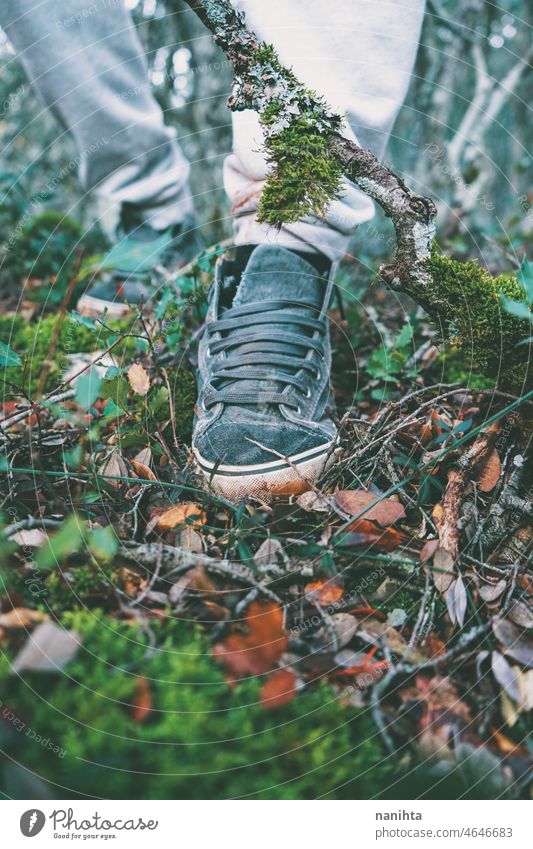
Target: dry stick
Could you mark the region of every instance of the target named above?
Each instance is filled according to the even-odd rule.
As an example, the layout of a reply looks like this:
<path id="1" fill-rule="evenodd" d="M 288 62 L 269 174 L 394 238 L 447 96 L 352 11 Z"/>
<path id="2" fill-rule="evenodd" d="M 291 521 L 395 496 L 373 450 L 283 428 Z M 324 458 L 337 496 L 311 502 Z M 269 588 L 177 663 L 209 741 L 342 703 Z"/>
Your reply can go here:
<path id="1" fill-rule="evenodd" d="M 151 570 L 155 564 L 166 580 L 172 575 L 177 575 L 196 567 L 200 567 L 223 576 L 247 584 L 283 606 L 279 597 L 262 582 L 258 582 L 252 570 L 247 566 L 225 560 L 217 560 L 206 555 L 191 552 L 186 549 L 155 543 L 146 543 L 131 547 L 120 547 L 118 554 L 125 559 L 140 564 L 146 569 Z"/>
<path id="2" fill-rule="evenodd" d="M 36 403 L 26 407 L 20 412 L 0 422 L 0 429 L 5 430 L 11 426 L 11 425 L 23 420 L 29 416 L 37 404 L 42 404 L 42 402 L 34 402 Z M 75 395 L 75 390 L 73 389 L 47 397 L 46 399 L 47 403 L 59 403 L 74 397 Z"/>
<path id="3" fill-rule="evenodd" d="M 480 435 L 469 449 L 449 470 L 447 484 L 443 504 L 443 518 L 438 527 L 439 539 L 439 547 L 435 554 L 434 565 L 441 568 L 433 573 L 434 581 L 437 588 L 441 593 L 445 592 L 454 580 L 454 566 L 459 555 L 460 532 L 459 523 L 464 493 L 466 487 L 468 471 L 481 462 L 486 458 L 493 445 L 496 436 L 500 429 L 497 423 L 493 423 L 484 433 Z"/>

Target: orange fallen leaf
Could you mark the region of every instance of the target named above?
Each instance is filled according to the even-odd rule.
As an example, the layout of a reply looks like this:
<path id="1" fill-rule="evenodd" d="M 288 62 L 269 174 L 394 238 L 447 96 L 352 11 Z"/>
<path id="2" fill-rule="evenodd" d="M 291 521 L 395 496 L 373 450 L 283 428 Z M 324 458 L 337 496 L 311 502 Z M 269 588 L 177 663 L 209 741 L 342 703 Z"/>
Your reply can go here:
<path id="1" fill-rule="evenodd" d="M 180 525 L 186 524 L 187 519 L 193 520 L 194 524 L 205 524 L 207 518 L 205 513 L 198 504 L 188 502 L 175 505 L 167 510 L 157 517 L 156 527 L 160 530 L 166 531 L 174 528 Z"/>
<path id="2" fill-rule="evenodd" d="M 148 393 L 150 386 L 150 379 L 148 373 L 141 364 L 133 364 L 128 370 L 127 375 L 131 388 L 139 395 L 144 396 Z"/>
<path id="3" fill-rule="evenodd" d="M 234 633 L 213 647 L 213 654 L 220 662 L 231 679 L 260 675 L 270 671 L 286 649 L 288 644 L 288 637 L 283 627 L 283 610 L 275 601 L 254 601 L 250 605 L 244 617 L 245 633 Z"/>
<path id="4" fill-rule="evenodd" d="M 492 491 L 496 485 L 500 477 L 501 471 L 501 461 L 497 450 L 493 449 L 490 453 L 480 469 L 476 471 L 475 479 L 478 485 L 478 489 L 482 492 L 487 493 Z"/>
<path id="5" fill-rule="evenodd" d="M 364 545 L 371 546 L 384 551 L 392 551 L 399 547 L 406 540 L 406 536 L 400 531 L 394 528 L 382 528 L 375 523 L 362 518 L 355 520 L 350 524 L 349 528 L 350 532 L 344 539 L 344 544 L 349 545 Z"/>
<path id="6" fill-rule="evenodd" d="M 312 601 L 317 601 L 321 606 L 325 606 L 338 602 L 342 596 L 344 591 L 343 587 L 331 580 L 320 579 L 307 584 L 304 591 L 307 598 Z"/>
<path id="7" fill-rule="evenodd" d="M 438 530 L 441 527 L 444 520 L 444 508 L 441 502 L 435 504 L 432 511 L 432 517 Z"/>
<path id="8" fill-rule="evenodd" d="M 134 459 L 130 461 L 133 468 L 136 473 L 140 478 L 153 481 L 157 481 L 157 477 L 150 468 L 146 465 Z"/>
<path id="9" fill-rule="evenodd" d="M 273 672 L 261 688 L 260 699 L 262 707 L 268 710 L 276 709 L 289 702 L 294 698 L 297 689 L 296 684 L 296 677 L 293 671 L 288 669 L 278 669 Z"/>
<path id="10" fill-rule="evenodd" d="M 141 449 L 130 462 L 133 468 L 139 477 L 149 480 L 156 481 L 157 479 L 151 468 L 152 462 L 152 453 L 150 447 L 146 447 Z"/>
<path id="11" fill-rule="evenodd" d="M 334 495 L 337 505 L 346 513 L 350 515 L 356 515 L 366 508 L 369 507 L 362 518 L 368 521 L 376 522 L 383 527 L 388 527 L 400 519 L 405 517 L 405 510 L 401 502 L 391 497 L 381 499 L 376 493 L 361 489 L 356 490 L 339 490 Z"/>
<path id="12" fill-rule="evenodd" d="M 147 679 L 143 677 L 138 677 L 132 704 L 133 711 L 131 715 L 134 722 L 141 724 L 145 722 L 151 714 L 153 707 L 152 697 L 149 683 Z"/>

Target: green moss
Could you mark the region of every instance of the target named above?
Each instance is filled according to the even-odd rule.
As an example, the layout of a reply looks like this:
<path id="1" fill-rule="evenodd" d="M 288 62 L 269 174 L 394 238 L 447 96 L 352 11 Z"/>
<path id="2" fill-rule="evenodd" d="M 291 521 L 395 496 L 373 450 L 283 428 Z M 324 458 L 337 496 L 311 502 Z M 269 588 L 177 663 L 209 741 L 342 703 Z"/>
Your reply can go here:
<path id="1" fill-rule="evenodd" d="M 276 225 L 297 220 L 306 215 L 321 215 L 331 200 L 341 190 L 342 172 L 339 162 L 331 155 L 330 140 L 326 132 L 319 132 L 305 115 L 291 122 L 291 126 L 269 137 L 265 145 L 268 159 L 272 166 L 272 171 L 263 190 L 259 210 L 260 221 Z M 268 120 L 273 120 L 271 108 Z"/>
<path id="2" fill-rule="evenodd" d="M 435 379 L 442 383 L 456 383 L 474 389 L 487 389 L 495 386 L 495 380 L 482 372 L 469 351 L 455 345 L 447 345 L 432 366 L 431 372 L 435 375 Z"/>
<path id="3" fill-rule="evenodd" d="M 22 677 L 10 675 L 7 657 L 0 659 L 0 688 L 9 694 L 9 707 L 35 732 L 61 749 L 55 754 L 26 735 L 25 730 L 8 729 L 3 745 L 9 756 L 56 785 L 51 792 L 60 797 L 87 794 L 110 798 L 203 798 L 224 799 L 245 796 L 256 798 L 306 799 L 326 794 L 333 798 L 369 798 L 386 783 L 392 769 L 380 761 L 380 751 L 368 715 L 341 706 L 326 685 L 305 692 L 277 711 L 265 711 L 258 703 L 259 681 L 246 682 L 229 689 L 205 639 L 182 621 L 150 622 L 150 636 L 157 648 L 149 649 L 149 637 L 137 625 L 117 622 L 97 611 L 64 615 L 63 625 L 76 628 L 83 638 L 83 645 L 63 676 L 24 673 Z M 154 709 L 144 723 L 134 722 L 132 712 L 139 675 L 148 680 Z"/>
<path id="4" fill-rule="evenodd" d="M 46 361 L 49 368 L 45 391 L 53 389 L 60 381 L 61 375 L 69 363 L 69 355 L 79 353 L 91 353 L 105 348 L 110 333 L 103 329 L 98 333 L 77 323 L 74 319 L 66 315 L 57 338 L 54 356 L 49 360 L 58 317 L 56 313 L 42 318 L 34 323 L 29 323 L 19 315 L 11 316 L 0 316 L 0 341 L 11 346 L 23 359 L 22 382 L 20 369 L 10 368 L 4 370 L 3 377 L 5 381 L 11 381 L 19 385 L 26 394 L 33 395 L 39 384 L 43 367 Z M 123 319 L 119 321 L 110 321 L 109 325 L 115 332 L 126 331 L 132 322 Z M 126 340 L 114 350 L 119 355 L 134 347 L 134 342 Z M 4 386 L 3 397 L 8 390 Z"/>
<path id="5" fill-rule="evenodd" d="M 531 368 L 528 375 L 524 362 L 527 358 L 527 346 L 519 344 L 530 335 L 530 326 L 528 321 L 509 314 L 503 309 L 501 301 L 502 295 L 515 301 L 526 302 L 526 293 L 513 275 L 501 275 L 494 278 L 475 261 L 459 262 L 440 255 L 434 250 L 428 264 L 433 278 L 435 307 L 443 322 L 449 339 L 465 351 L 471 352 L 472 360 L 477 369 L 487 375 L 497 377 L 501 382 L 519 385 L 531 378 Z"/>
<path id="6" fill-rule="evenodd" d="M 182 439 L 189 439 L 192 429 L 192 422 L 197 396 L 197 390 L 195 378 L 191 372 L 185 368 L 180 368 L 173 375 L 173 382 L 172 386 L 174 399 L 175 426 L 178 437 Z"/>
<path id="7" fill-rule="evenodd" d="M 262 193 L 258 215 L 260 221 L 277 226 L 294 221 L 307 215 L 320 216 L 341 188 L 342 170 L 339 161 L 331 151 L 332 136 L 341 129 L 342 121 L 338 115 L 332 113 L 323 98 L 301 84 L 290 69 L 282 65 L 273 46 L 261 43 L 254 51 L 242 87 L 243 93 L 251 93 L 250 105 L 257 110 L 265 132 L 265 153 L 272 167 Z"/>
<path id="8" fill-rule="evenodd" d="M 102 606 L 108 598 L 115 606 L 116 600 L 114 589 L 118 582 L 114 579 L 112 567 L 108 564 L 98 564 L 94 561 L 86 565 L 78 565 L 64 571 L 60 570 L 52 571 L 46 578 L 43 588 L 43 601 L 46 609 L 52 609 L 56 615 L 60 611 L 82 609 L 97 604 Z"/>

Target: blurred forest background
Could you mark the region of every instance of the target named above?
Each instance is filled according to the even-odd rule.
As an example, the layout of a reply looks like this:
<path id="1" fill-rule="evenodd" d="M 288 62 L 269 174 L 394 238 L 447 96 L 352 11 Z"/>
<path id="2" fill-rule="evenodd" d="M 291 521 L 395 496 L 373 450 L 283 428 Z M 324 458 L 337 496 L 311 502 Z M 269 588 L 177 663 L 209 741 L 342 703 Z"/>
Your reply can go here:
<path id="1" fill-rule="evenodd" d="M 0 653 L 0 755 L 0 796 L 25 799 L 100 794 L 107 798 L 315 798 L 319 793 L 332 798 L 510 798 L 531 793 L 533 743 L 526 749 L 533 699 L 532 651 L 533 573 L 518 572 L 532 546 L 530 468 L 524 459 L 532 429 L 521 428 L 515 410 L 523 401 L 498 391 L 491 377 L 473 372 L 470 350 L 434 345 L 437 331 L 410 300 L 368 285 L 395 249 L 392 227 L 381 213 L 356 233 L 340 279 L 349 308 L 332 316 L 335 399 L 343 414 L 345 457 L 323 484 L 329 499 L 225 509 L 187 469 L 194 402 L 194 341 L 205 313 L 205 295 L 218 249 L 206 251 L 157 305 L 155 330 L 133 324 L 99 325 L 71 310 L 72 285 L 86 286 L 91 257 L 106 250 L 113 223 L 77 184 L 78 151 L 33 92 L 5 35 L 0 31 L 0 354 L 4 441 L 0 461 Z M 478 258 L 492 273 L 516 270 L 530 251 L 533 215 L 529 164 L 533 5 L 525 0 L 429 0 L 412 86 L 387 148 L 386 160 L 416 193 L 433 197 L 439 209 L 438 239 L 445 254 L 459 259 Z M 192 166 L 192 188 L 208 245 L 231 235 L 229 208 L 222 187 L 222 163 L 231 148 L 230 64 L 182 0 L 127 0 L 146 50 L 150 83 Z M 444 597 L 421 567 L 434 554 L 457 451 L 490 422 L 503 429 L 483 468 L 462 464 L 461 524 L 447 505 L 448 524 L 464 533 L 457 574 Z M 73 628 L 84 643 L 65 674 L 51 675 L 30 664 L 13 676 L 9 660 L 27 649 L 22 637 L 35 626 L 57 636 L 56 620 L 64 637 Z M 228 689 L 219 662 L 236 638 L 280 649 L 246 681 Z M 248 567 L 253 580 L 278 582 L 289 618 L 284 632 L 280 608 L 267 599 L 267 626 L 254 635 L 249 579 L 221 569 L 220 558 Z M 332 497 L 367 497 L 369 483 L 396 518 L 372 516 L 342 529 L 360 506 L 340 512 Z M 379 693 L 384 672 L 395 676 L 414 646 L 420 675 L 394 699 Z M 418 773 L 409 745 L 431 724 L 436 730 L 415 755 L 446 751 L 433 773 Z M 156 542 L 197 568 L 164 572 L 148 556 Z M 330 618 L 317 616 L 332 601 L 344 649 L 333 656 Z M 384 716 L 393 718 L 398 750 L 384 754 Z M 298 698 L 295 674 L 276 667 L 286 644 L 298 672 Z M 87 365 L 114 349 L 104 377 Z M 142 392 L 130 381 L 132 360 L 148 382 Z M 523 264 L 522 281 L 533 290 L 532 265 Z M 449 657 L 445 675 L 434 674 L 439 655 Z M 384 496 L 398 491 L 403 503 Z"/>
<path id="2" fill-rule="evenodd" d="M 518 266 L 532 232 L 531 188 L 528 182 L 528 103 L 531 99 L 531 79 L 526 72 L 532 57 L 530 38 L 533 7 L 524 0 L 429 0 L 415 74 L 408 98 L 396 124 L 386 158 L 416 192 L 432 196 L 439 205 L 439 237 L 457 257 L 478 256 L 492 271 Z M 8 252 L 0 262 L 0 281 L 9 287 L 15 279 L 50 275 L 76 234 L 98 251 L 102 237 L 94 198 L 83 197 L 76 180 L 77 151 L 32 91 L 6 37 L 0 31 L 0 243 L 5 243 L 22 219 L 29 236 L 18 252 Z M 200 216 L 209 242 L 229 235 L 228 207 L 222 188 L 222 162 L 231 145 L 230 116 L 226 106 L 231 80 L 230 65 L 196 17 L 180 0 L 127 0 L 146 50 L 151 84 L 169 122 L 177 127 L 179 139 L 193 167 L 192 178 Z M 358 231 L 352 251 L 361 261 L 358 273 L 367 277 L 393 248 L 386 222 L 380 217 Z M 60 227 L 55 216 L 50 219 L 53 238 L 46 239 L 47 219 L 39 215 L 47 209 L 61 212 Z"/>

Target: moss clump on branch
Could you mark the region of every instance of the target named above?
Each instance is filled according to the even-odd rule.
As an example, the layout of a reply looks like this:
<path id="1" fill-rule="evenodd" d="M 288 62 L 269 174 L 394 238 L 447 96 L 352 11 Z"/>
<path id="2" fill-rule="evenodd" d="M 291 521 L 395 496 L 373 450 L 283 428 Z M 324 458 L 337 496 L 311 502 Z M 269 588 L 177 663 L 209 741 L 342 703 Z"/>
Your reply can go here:
<path id="1" fill-rule="evenodd" d="M 339 162 L 331 156 L 330 143 L 326 134 L 318 132 L 316 128 L 306 117 L 302 116 L 287 128 L 269 137 L 265 145 L 268 159 L 273 167 L 262 193 L 259 209 L 259 219 L 266 223 L 279 226 L 283 223 L 293 222 L 307 215 L 322 215 L 331 199 L 335 197 L 341 187 L 342 173 Z"/>
<path id="2" fill-rule="evenodd" d="M 272 166 L 261 196 L 258 215 L 260 221 L 276 226 L 295 221 L 307 215 L 320 216 L 339 192 L 342 184 L 342 169 L 340 161 L 332 152 L 331 144 L 334 134 L 342 129 L 342 117 L 330 112 L 325 101 L 314 92 L 301 84 L 290 69 L 281 64 L 272 45 L 262 44 L 253 49 L 248 59 L 246 72 L 242 78 L 237 78 L 236 93 L 233 104 L 235 108 L 251 107 L 258 111 L 265 135 L 264 147 L 267 159 Z"/>
<path id="3" fill-rule="evenodd" d="M 512 315 L 505 310 L 502 304 L 502 296 L 517 302 L 527 302 L 527 293 L 512 274 L 503 274 L 493 278 L 485 269 L 479 267 L 477 261 L 459 262 L 441 255 L 434 249 L 428 264 L 434 286 L 436 311 L 444 325 L 447 338 L 464 349 L 471 349 L 473 361 L 487 375 L 497 377 L 500 382 L 520 386 L 533 377 L 527 362 L 527 346 L 522 344 L 531 334 L 530 321 Z"/>

